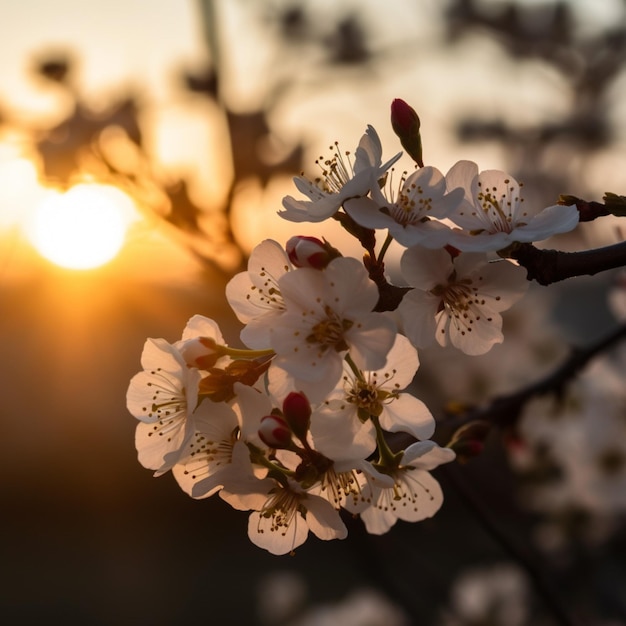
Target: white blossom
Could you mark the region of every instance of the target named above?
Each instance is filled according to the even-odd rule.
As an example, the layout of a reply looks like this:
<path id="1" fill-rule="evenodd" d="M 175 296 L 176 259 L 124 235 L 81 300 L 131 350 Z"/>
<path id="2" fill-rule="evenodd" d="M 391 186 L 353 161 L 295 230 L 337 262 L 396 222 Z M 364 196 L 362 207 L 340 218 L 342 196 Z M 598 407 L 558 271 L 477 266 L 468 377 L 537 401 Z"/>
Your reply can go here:
<path id="1" fill-rule="evenodd" d="M 127 407 L 131 414 L 139 420 L 136 429 L 135 441 L 139 462 L 146 468 L 156 470 L 157 475 L 167 472 L 178 459 L 181 449 L 193 434 L 193 427 L 191 416 L 197 405 L 200 373 L 197 369 L 187 367 L 184 358 L 178 349 L 163 339 L 148 339 L 145 343 L 141 359 L 144 370 L 132 377 L 127 394 Z"/>
<path id="2" fill-rule="evenodd" d="M 366 458 L 376 449 L 376 435 L 372 415 L 379 419 L 382 428 L 391 432 L 407 432 L 419 439 L 427 439 L 433 434 L 435 427 L 434 418 L 423 402 L 410 393 L 402 392 L 411 383 L 419 364 L 417 352 L 405 336 L 398 334 L 388 356 L 386 365 L 378 370 L 360 372 L 358 377 L 346 363 L 341 381 L 311 418 L 311 433 L 316 449 L 332 459 L 347 458 L 350 454 L 354 458 Z"/>
<path id="3" fill-rule="evenodd" d="M 285 219 L 296 222 L 319 222 L 333 216 L 347 199 L 366 195 L 393 163 L 400 158 L 401 152 L 382 165 L 382 148 L 378 135 L 372 126 L 368 126 L 366 132 L 362 137 L 356 150 L 354 164 L 350 163 L 350 154 L 342 155 L 335 144 L 335 155 L 331 158 L 318 163 L 322 169 L 322 177 L 312 181 L 302 176 L 293 179 L 299 191 L 308 197 L 308 200 L 298 200 L 289 195 L 283 199 L 284 210 L 278 214 Z"/>
<path id="4" fill-rule="evenodd" d="M 496 170 L 486 170 L 479 173 L 478 166 L 470 161 L 458 161 L 447 174 L 446 179 L 448 189 L 462 188 L 465 192 L 465 200 L 448 218 L 463 230 L 454 229 L 447 242 L 462 251 L 495 251 L 503 249 L 515 242 L 532 242 L 545 240 L 553 235 L 570 231 L 578 225 L 579 216 L 576 205 L 568 206 L 555 205 L 540 209 L 528 206 L 524 202 L 520 184 L 512 177 L 504 172 Z"/>
<path id="5" fill-rule="evenodd" d="M 455 454 L 450 448 L 442 448 L 432 441 L 419 441 L 409 446 L 404 452 L 394 470 L 386 470 L 386 480 L 390 475 L 393 480 L 393 485 L 374 476 L 369 478 L 366 491 L 364 488 L 361 497 L 370 505 L 359 513 L 369 533 L 378 535 L 386 533 L 399 519 L 410 522 L 420 521 L 433 516 L 443 504 L 443 494 L 439 484 L 429 471 L 444 463 L 454 460 Z M 346 507 L 350 509 L 349 502 Z"/>
<path id="6" fill-rule="evenodd" d="M 271 345 L 277 355 L 271 366 L 283 369 L 298 382 L 297 389 L 304 392 L 314 402 L 325 397 L 335 386 L 343 373 L 343 360 L 348 350 L 357 366 L 369 370 L 376 370 L 384 366 L 387 354 L 393 343 L 396 332 L 395 324 L 382 314 L 371 312 L 378 299 L 378 291 L 362 264 L 354 258 L 336 258 L 322 271 L 306 268 L 298 268 L 282 276 L 277 282 L 287 310 L 280 318 L 280 324 L 271 329 Z"/>
<path id="7" fill-rule="evenodd" d="M 379 229 L 388 229 L 390 235 L 401 244 L 406 247 L 417 244 L 432 248 L 442 247 L 448 240 L 449 228 L 438 220 L 446 217 L 460 205 L 463 200 L 463 190 L 458 188 L 446 193 L 446 182 L 440 171 L 433 167 L 427 166 L 413 172 L 408 178 L 403 179 L 396 198 L 387 199 L 379 187 L 373 187 L 370 197 L 361 197 L 349 200 L 345 204 L 345 210 L 357 223 L 368 228 Z"/>
<path id="8" fill-rule="evenodd" d="M 528 287 L 524 269 L 506 260 L 489 262 L 484 254 L 472 253 L 461 254 L 455 258 L 446 250 L 429 250 L 416 246 L 405 250 L 401 260 L 401 266 L 404 277 L 414 288 L 405 295 L 398 309 L 404 333 L 417 348 L 430 345 L 434 339 L 442 346 L 450 344 L 467 354 L 474 355 L 485 354 L 494 344 L 503 342 L 501 312 L 509 308 L 524 294 Z"/>

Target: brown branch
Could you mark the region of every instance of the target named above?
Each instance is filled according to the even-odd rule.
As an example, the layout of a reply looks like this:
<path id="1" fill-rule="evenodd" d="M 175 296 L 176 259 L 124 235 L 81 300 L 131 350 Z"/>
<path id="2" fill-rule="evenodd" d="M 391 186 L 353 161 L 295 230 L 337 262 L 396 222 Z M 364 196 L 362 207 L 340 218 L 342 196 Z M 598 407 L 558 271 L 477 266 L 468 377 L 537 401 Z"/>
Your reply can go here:
<path id="1" fill-rule="evenodd" d="M 594 275 L 600 272 L 626 266 L 626 242 L 621 242 L 607 247 L 577 252 L 566 252 L 554 250 L 541 250 L 528 243 L 517 244 L 510 253 L 510 257 L 518 261 L 527 271 L 528 280 L 534 280 L 543 286 L 577 276 L 588 275 Z"/>
<path id="2" fill-rule="evenodd" d="M 454 430 L 470 422 L 478 421 L 487 422 L 492 425 L 507 426 L 514 424 L 518 419 L 523 408 L 533 397 L 550 394 L 561 395 L 564 391 L 566 386 L 589 362 L 593 358 L 626 337 L 626 323 L 618 326 L 608 335 L 594 343 L 584 348 L 573 348 L 568 358 L 548 376 L 511 394 L 496 397 L 486 406 L 473 408 L 444 422 L 443 425 Z"/>

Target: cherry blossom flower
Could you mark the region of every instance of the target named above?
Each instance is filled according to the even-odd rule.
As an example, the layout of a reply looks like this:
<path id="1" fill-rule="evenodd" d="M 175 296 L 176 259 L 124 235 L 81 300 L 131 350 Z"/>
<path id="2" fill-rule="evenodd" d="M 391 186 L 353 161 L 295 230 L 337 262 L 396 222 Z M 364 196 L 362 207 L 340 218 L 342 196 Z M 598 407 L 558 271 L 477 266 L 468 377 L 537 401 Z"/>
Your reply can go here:
<path id="1" fill-rule="evenodd" d="M 446 193 L 446 181 L 440 171 L 433 167 L 428 166 L 417 170 L 405 179 L 403 178 L 396 199 L 388 200 L 378 186 L 372 189 L 371 197 L 361 197 L 348 200 L 344 205 L 347 213 L 359 224 L 368 228 L 379 229 L 388 229 L 390 235 L 404 246 L 419 244 L 433 248 L 443 247 L 447 243 L 450 230 L 447 226 L 433 218 L 443 219 L 460 206 L 463 201 L 463 190 L 458 188 Z"/>
<path id="2" fill-rule="evenodd" d="M 289 195 L 283 199 L 284 211 L 278 212 L 281 217 L 294 222 L 320 222 L 332 216 L 348 198 L 365 196 L 390 167 L 400 158 L 401 152 L 382 165 L 382 147 L 377 133 L 373 127 L 368 125 L 366 132 L 362 137 L 356 150 L 354 164 L 349 161 L 349 152 L 343 157 L 335 143 L 335 153 L 333 157 L 317 164 L 322 167 L 322 177 L 312 181 L 301 176 L 293 179 L 299 191 L 307 196 L 310 200 L 298 200 Z"/>
<path id="3" fill-rule="evenodd" d="M 340 383 L 315 413 L 311 421 L 311 434 L 316 449 L 332 459 L 353 458 L 366 458 L 376 449 L 376 435 L 371 416 L 378 418 L 382 428 L 391 432 L 407 432 L 419 439 L 427 439 L 433 434 L 435 427 L 434 418 L 423 402 L 411 394 L 402 392 L 411 382 L 419 366 L 418 353 L 405 336 L 398 334 L 388 356 L 386 365 L 378 370 L 360 372 L 358 377 L 346 363 Z"/>
<path id="4" fill-rule="evenodd" d="M 292 266 L 284 249 L 275 241 L 268 239 L 256 246 L 250 256 L 247 271 L 239 273 L 230 280 L 226 287 L 227 300 L 240 321 L 247 325 L 241 332 L 241 339 L 249 348 L 262 349 L 268 348 L 270 331 L 284 311 L 284 303 L 278 285 L 279 278 L 291 270 Z"/>
<path id="5" fill-rule="evenodd" d="M 395 324 L 382 314 L 371 312 L 378 299 L 378 291 L 360 262 L 352 258 L 337 258 L 332 261 L 324 271 L 307 268 L 300 268 L 287 273 L 279 279 L 278 285 L 287 309 L 280 319 L 280 324 L 271 330 L 271 345 L 277 355 L 270 368 L 280 367 L 299 382 L 295 389 L 304 392 L 313 403 L 332 390 L 342 375 L 344 355 L 349 351 L 357 366 L 369 370 L 377 370 L 385 365 L 387 353 L 393 343 L 396 332 Z"/>
<path id="6" fill-rule="evenodd" d="M 156 470 L 156 475 L 160 475 L 170 469 L 178 459 L 181 450 L 193 433 L 193 425 L 190 417 L 196 407 L 198 399 L 198 388 L 201 375 L 197 369 L 189 368 L 179 350 L 163 339 L 148 339 L 145 344 L 141 359 L 143 370 L 132 378 L 127 393 L 127 407 L 130 413 L 140 421 L 137 426 L 135 440 L 139 461 L 146 468 Z"/>
<path id="7" fill-rule="evenodd" d="M 446 179 L 448 189 L 463 188 L 465 192 L 465 201 L 448 218 L 464 230 L 453 230 L 447 242 L 462 251 L 500 251 L 515 242 L 531 242 L 545 240 L 553 235 L 570 231 L 578 225 L 579 213 L 575 205 L 569 206 L 555 205 L 542 209 L 537 209 L 527 206 L 522 198 L 521 185 L 510 175 L 498 170 L 486 170 L 479 173 L 477 165 L 470 161 L 458 161 L 447 174 Z"/>
<path id="8" fill-rule="evenodd" d="M 249 518 L 248 529 L 249 539 L 256 545 L 278 555 L 289 553 L 306 541 L 309 531 L 322 540 L 343 539 L 347 536 L 347 530 L 336 509 L 325 499 L 302 490 L 298 484 L 290 481 L 288 485 L 274 484 L 267 494 L 267 498 L 260 510 L 252 512 Z"/>
<path id="9" fill-rule="evenodd" d="M 503 342 L 501 312 L 509 308 L 524 294 L 528 287 L 525 270 L 506 260 L 489 262 L 484 254 L 473 253 L 461 254 L 455 258 L 446 250 L 429 250 L 416 246 L 406 250 L 401 260 L 402 273 L 414 289 L 405 295 L 398 309 L 404 333 L 416 347 L 427 347 L 435 338 L 441 346 L 451 345 L 470 355 L 485 354 L 494 344 Z"/>
<path id="10" fill-rule="evenodd" d="M 371 505 L 359 513 L 369 533 L 378 535 L 386 533 L 399 519 L 411 522 L 419 521 L 433 516 L 443 504 L 443 495 L 439 484 L 429 471 L 444 463 L 454 460 L 455 454 L 451 449 L 439 447 L 434 441 L 419 441 L 409 446 L 398 460 L 395 468 L 384 470 L 393 480 L 393 485 L 389 486 L 388 480 L 383 481 L 375 476 L 368 478 L 368 489 L 362 491 L 361 498 Z M 352 510 L 349 501 L 345 508 Z"/>
<path id="11" fill-rule="evenodd" d="M 248 530 L 249 538 L 256 545 L 278 555 L 291 552 L 306 541 L 310 531 L 322 540 L 341 539 L 347 537 L 347 530 L 340 517 L 338 512 L 327 499 L 306 490 L 296 481 L 283 475 L 279 481 L 269 475 L 260 478 L 254 473 L 249 455 L 244 455 L 239 448 L 238 458 L 234 459 L 233 465 L 238 471 L 229 471 L 227 483 L 219 494 L 222 498 L 238 510 L 253 510 L 249 517 Z"/>
<path id="12" fill-rule="evenodd" d="M 171 470 L 180 487 L 190 496 L 196 498 L 204 498 L 212 495 L 222 487 L 226 476 L 225 471 L 231 463 L 235 444 L 245 446 L 244 442 L 238 442 L 239 419 L 234 410 L 225 403 L 217 403 L 206 400 L 193 413 L 194 433 L 181 451 L 180 460 Z"/>

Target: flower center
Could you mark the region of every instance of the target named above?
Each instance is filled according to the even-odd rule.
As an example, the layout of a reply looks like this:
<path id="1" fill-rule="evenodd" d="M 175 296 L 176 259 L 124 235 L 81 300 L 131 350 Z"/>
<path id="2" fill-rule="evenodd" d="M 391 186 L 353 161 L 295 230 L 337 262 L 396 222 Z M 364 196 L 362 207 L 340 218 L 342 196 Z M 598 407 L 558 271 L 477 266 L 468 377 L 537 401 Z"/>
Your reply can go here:
<path id="1" fill-rule="evenodd" d="M 315 179 L 315 184 L 327 193 L 339 193 L 342 189 L 351 179 L 354 175 L 350 152 L 341 153 L 339 149 L 338 142 L 328 148 L 333 152 L 332 156 L 326 159 L 321 156 L 315 162 L 322 171 L 322 176 Z"/>
<path id="2" fill-rule="evenodd" d="M 296 515 L 299 513 L 301 508 L 299 495 L 289 489 L 278 487 L 270 496 L 264 505 L 260 513 L 261 518 L 271 519 L 270 532 L 277 532 L 285 536 Z M 264 531 L 259 527 L 259 533 Z"/>
<path id="3" fill-rule="evenodd" d="M 209 476 L 220 466 L 229 465 L 232 461 L 233 448 L 238 438 L 239 429 L 235 428 L 230 435 L 229 438 L 218 441 L 209 440 L 206 436 L 200 433 L 196 433 L 193 440 L 190 444 L 190 449 L 189 460 L 185 463 L 184 475 L 191 475 L 192 479 L 196 480 L 203 476 Z"/>
<path id="4" fill-rule="evenodd" d="M 383 410 L 383 403 L 391 394 L 377 387 L 376 383 L 356 379 L 346 393 L 346 400 L 357 407 L 357 413 L 358 417 L 363 423 L 370 419 L 371 416 L 379 417 Z"/>
<path id="5" fill-rule="evenodd" d="M 352 497 L 355 505 L 361 492 L 359 484 L 354 471 L 341 472 L 337 473 L 332 467 L 321 476 L 321 493 L 328 492 L 326 497 L 335 508 L 342 506 L 348 497 Z"/>
<path id="6" fill-rule="evenodd" d="M 478 289 L 472 278 L 456 279 L 456 273 L 452 272 L 447 285 L 438 285 L 431 290 L 432 294 L 440 298 L 439 311 L 444 311 L 451 323 L 460 331 L 461 335 L 472 332 L 472 326 L 482 319 L 482 312 L 480 307 L 485 305 L 485 299 L 480 297 Z M 484 321 L 491 322 L 493 318 L 485 316 Z M 481 281 L 480 276 L 477 282 Z"/>
<path id="7" fill-rule="evenodd" d="M 325 312 L 327 317 L 314 325 L 311 329 L 311 333 L 307 337 L 305 341 L 319 345 L 324 351 L 330 348 L 332 348 L 338 352 L 346 351 L 349 347 L 344 338 L 344 334 L 352 327 L 353 321 L 342 319 L 329 307 L 325 305 Z"/>
<path id="8" fill-rule="evenodd" d="M 520 220 L 515 218 L 528 216 L 526 212 L 516 215 L 520 206 L 525 200 L 516 194 L 516 187 L 510 184 L 510 179 L 505 179 L 506 190 L 498 196 L 498 189 L 495 185 L 491 189 L 481 190 L 478 193 L 477 198 L 483 211 L 483 215 L 487 219 L 488 223 L 487 232 L 503 232 L 510 233 L 514 228 L 526 225 L 526 222 Z M 481 181 L 478 181 L 478 188 L 482 187 Z"/>
<path id="9" fill-rule="evenodd" d="M 266 268 L 262 266 L 259 271 L 259 275 L 264 281 L 262 286 L 252 285 L 250 288 L 252 292 L 256 292 L 256 304 L 261 307 L 271 310 L 285 310 L 284 300 L 278 287 L 278 282 L 275 276 Z M 249 301 L 251 297 L 249 293 L 246 297 Z M 285 272 L 289 270 L 288 266 L 284 267 Z"/>

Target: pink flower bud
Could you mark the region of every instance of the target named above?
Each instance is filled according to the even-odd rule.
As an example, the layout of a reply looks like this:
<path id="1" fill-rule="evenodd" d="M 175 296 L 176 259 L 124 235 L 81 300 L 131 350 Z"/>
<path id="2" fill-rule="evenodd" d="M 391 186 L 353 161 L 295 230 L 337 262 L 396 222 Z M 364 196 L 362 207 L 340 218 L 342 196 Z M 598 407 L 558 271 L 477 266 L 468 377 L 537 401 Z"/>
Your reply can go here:
<path id="1" fill-rule="evenodd" d="M 306 236 L 293 236 L 288 241 L 286 245 L 286 251 L 291 262 L 296 267 L 309 267 L 315 269 L 324 269 L 335 256 L 331 252 L 332 248 L 324 242 L 314 237 Z"/>
<path id="2" fill-rule="evenodd" d="M 292 392 L 288 394 L 283 403 L 283 412 L 285 419 L 291 428 L 296 437 L 301 441 L 305 440 L 310 426 L 311 408 L 310 404 L 307 398 L 303 393 L 297 392 Z"/>
<path id="3" fill-rule="evenodd" d="M 412 134 L 419 130 L 420 126 L 420 120 L 415 110 L 402 99 L 393 99 L 391 106 L 391 121 L 394 132 L 399 136 Z"/>
<path id="4" fill-rule="evenodd" d="M 291 442 L 292 432 L 287 422 L 282 417 L 275 415 L 267 415 L 261 419 L 258 435 L 263 442 L 270 447 L 274 448 L 283 449 L 291 447 Z"/>
<path id="5" fill-rule="evenodd" d="M 420 132 L 420 120 L 418 115 L 414 109 L 404 101 L 400 99 L 393 99 L 391 106 L 391 122 L 393 130 L 400 139 L 402 146 L 419 166 L 423 168 L 422 153 L 422 148 Z"/>

